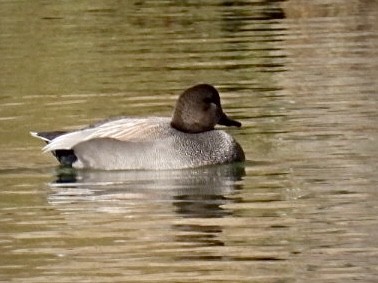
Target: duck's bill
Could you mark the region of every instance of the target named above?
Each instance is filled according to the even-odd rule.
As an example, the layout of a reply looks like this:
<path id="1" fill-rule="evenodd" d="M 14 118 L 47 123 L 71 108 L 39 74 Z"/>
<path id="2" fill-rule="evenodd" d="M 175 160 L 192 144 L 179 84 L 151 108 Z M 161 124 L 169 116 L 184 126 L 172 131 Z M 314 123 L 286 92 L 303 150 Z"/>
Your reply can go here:
<path id="1" fill-rule="evenodd" d="M 230 119 L 226 114 L 223 114 L 220 119 L 218 123 L 218 124 L 226 126 L 233 126 L 240 127 L 241 125 L 241 123 L 235 120 Z"/>

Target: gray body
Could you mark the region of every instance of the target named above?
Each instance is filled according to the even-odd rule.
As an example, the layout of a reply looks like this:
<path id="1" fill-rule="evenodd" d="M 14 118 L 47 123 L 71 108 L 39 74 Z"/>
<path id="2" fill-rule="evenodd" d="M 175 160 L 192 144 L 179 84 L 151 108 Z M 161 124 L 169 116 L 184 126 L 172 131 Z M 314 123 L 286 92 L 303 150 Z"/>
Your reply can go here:
<path id="1" fill-rule="evenodd" d="M 200 84 L 188 89 L 181 94 L 176 104 L 172 118 L 164 117 L 130 118 L 122 118 L 101 122 L 80 130 L 68 133 L 60 132 L 48 132 L 32 133 L 32 135 L 49 143 L 43 148 L 44 152 L 52 152 L 61 164 L 81 168 L 89 168 L 110 170 L 141 169 L 155 169 L 159 170 L 189 168 L 242 161 L 245 159 L 243 150 L 233 137 L 223 131 L 214 129 L 216 124 L 240 127 L 241 123 L 231 119 L 222 111 L 219 94 L 215 88 L 206 84 Z"/>
<path id="2" fill-rule="evenodd" d="M 85 168 L 92 168 L 112 170 L 135 169 L 157 169 L 163 170 L 170 169 L 191 168 L 208 165 L 229 163 L 244 160 L 244 154 L 239 144 L 230 135 L 223 131 L 219 130 L 213 130 L 201 133 L 190 134 L 179 131 L 170 126 L 170 118 L 148 118 L 142 120 L 157 126 L 149 130 L 148 134 L 144 134 L 135 140 L 127 141 L 121 141 L 116 139 L 106 138 L 97 138 L 77 144 L 72 148 L 79 160 L 73 164 L 74 167 Z M 140 119 L 124 118 L 125 123 L 143 121 Z"/>

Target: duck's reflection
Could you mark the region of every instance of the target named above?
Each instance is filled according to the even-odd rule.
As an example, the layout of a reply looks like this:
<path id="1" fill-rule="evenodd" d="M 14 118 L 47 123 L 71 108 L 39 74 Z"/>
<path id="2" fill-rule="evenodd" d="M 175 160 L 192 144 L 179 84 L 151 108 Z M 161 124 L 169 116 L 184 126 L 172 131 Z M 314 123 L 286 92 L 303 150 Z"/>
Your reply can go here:
<path id="1" fill-rule="evenodd" d="M 194 195 L 205 196 L 223 195 L 232 192 L 236 187 L 236 183 L 245 175 L 244 166 L 240 164 L 225 165 L 181 170 L 144 171 L 146 170 L 111 171 L 89 170 L 77 170 L 70 168 L 58 167 L 56 173 L 56 180 L 50 185 L 55 188 L 84 188 L 98 192 L 106 193 L 113 192 L 114 189 L 122 189 L 122 192 L 133 191 L 147 192 L 152 190 L 156 193 L 166 191 L 170 191 L 173 197 L 188 196 Z"/>
<path id="2" fill-rule="evenodd" d="M 157 215 L 163 215 L 162 219 L 168 216 L 171 221 L 167 221 L 167 226 L 160 228 L 167 232 L 166 238 L 186 245 L 199 247 L 206 246 L 223 246 L 224 244 L 218 235 L 223 231 L 222 225 L 218 225 L 211 220 L 232 216 L 232 211 L 224 206 L 234 201 L 231 194 L 240 189 L 240 181 L 245 174 L 243 165 L 233 164 L 195 169 L 166 171 L 121 171 L 117 172 L 95 171 L 76 171 L 59 168 L 57 172 L 57 180 L 51 184 L 53 191 L 50 195 L 49 200 L 55 206 L 59 206 L 65 210 L 70 209 L 88 212 L 92 205 L 94 210 L 120 213 L 124 213 L 123 217 L 141 217 L 151 224 L 151 219 L 157 219 Z M 202 258 L 202 254 L 192 254 L 193 258 Z M 80 203 L 85 206 L 85 210 L 81 210 Z M 151 226 L 151 235 L 156 228 Z M 148 223 L 144 226 L 148 230 Z"/>
<path id="3" fill-rule="evenodd" d="M 230 201 L 225 196 L 217 194 L 211 195 L 197 195 L 186 194 L 182 195 L 178 195 L 174 197 L 174 202 L 173 202 L 176 207 L 176 212 L 180 214 L 184 217 L 199 218 L 214 218 L 227 216 L 232 213 L 221 207 L 225 204 Z"/>
<path id="4" fill-rule="evenodd" d="M 223 217 L 232 213 L 221 207 L 228 201 L 225 196 L 214 194 L 216 195 L 181 195 L 175 197 L 174 205 L 177 207 L 176 211 L 180 216 L 185 217 L 179 223 L 172 226 L 173 229 L 177 230 L 175 238 L 175 242 L 192 243 L 196 243 L 196 246 L 222 246 L 225 244 L 220 240 L 218 239 L 217 235 L 222 232 L 222 227 L 218 225 L 214 225 L 211 221 L 199 223 L 191 221 L 191 219 L 203 219 Z"/>

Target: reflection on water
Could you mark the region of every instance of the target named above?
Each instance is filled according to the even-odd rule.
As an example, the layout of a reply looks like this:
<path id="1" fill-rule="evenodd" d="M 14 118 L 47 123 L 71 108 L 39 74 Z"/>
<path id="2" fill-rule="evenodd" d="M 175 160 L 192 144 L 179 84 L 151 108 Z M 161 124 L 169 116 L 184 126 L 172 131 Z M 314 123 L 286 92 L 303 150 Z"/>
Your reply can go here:
<path id="1" fill-rule="evenodd" d="M 378 204 L 376 189 L 378 183 L 377 48 L 378 39 L 376 29 L 378 14 L 377 1 L 348 0 L 232 1 L 53 1 L 16 1 L 0 2 L 0 238 L 0 281 L 9 282 L 304 282 L 376 282 L 378 252 L 376 208 Z M 29 130 L 73 129 L 110 116 L 126 115 L 135 116 L 157 115 L 170 116 L 175 99 L 182 90 L 201 81 L 218 86 L 226 112 L 244 124 L 241 129 L 227 129 L 242 145 L 249 161 L 243 166 L 224 166 L 161 172 L 136 171 L 124 172 L 80 171 L 75 172 L 55 171 L 55 160 L 40 153 L 40 143 L 29 137 Z"/>
<path id="2" fill-rule="evenodd" d="M 232 212 L 223 206 L 236 201 L 228 197 L 240 189 L 240 181 L 245 174 L 244 167 L 240 164 L 234 164 L 196 169 L 165 171 L 121 171 L 115 172 L 93 171 L 77 171 L 65 168 L 58 168 L 58 180 L 51 184 L 52 192 L 48 198 L 50 204 L 59 210 L 66 211 L 76 210 L 71 206 L 77 206 L 77 203 L 89 202 L 91 206 L 87 210 L 91 207 L 95 210 L 109 213 L 129 212 L 135 204 L 136 199 L 148 204 L 150 202 L 161 202 L 170 207 L 170 214 L 176 215 L 177 218 L 198 219 L 206 219 L 226 217 L 232 217 Z M 212 222 L 199 224 L 181 222 L 173 224 L 170 229 L 176 233 L 174 241 L 178 243 L 187 243 L 198 246 L 224 246 L 223 241 L 218 239 L 218 235 L 223 232 L 223 227 Z M 190 255 L 190 260 L 199 259 L 205 259 L 209 260 L 209 256 L 199 255 Z M 189 259 L 187 255 L 183 256 L 177 255 L 177 259 Z M 162 213 L 160 209 L 155 213 Z M 67 182 L 70 178 L 71 182 Z"/>
<path id="3" fill-rule="evenodd" d="M 51 184 L 54 193 L 49 196 L 49 201 L 52 205 L 67 204 L 77 201 L 99 201 L 110 200 L 114 201 L 136 195 L 145 200 L 154 201 L 157 197 L 165 202 L 171 202 L 174 207 L 173 211 L 181 217 L 196 218 L 213 218 L 231 216 L 230 211 L 221 207 L 231 201 L 233 201 L 224 196 L 233 194 L 240 186 L 239 182 L 245 174 L 244 167 L 240 164 L 209 167 L 197 169 L 165 171 L 119 171 L 115 172 L 97 171 L 78 171 L 67 168 L 59 168 L 57 181 Z M 109 209 L 108 203 L 104 201 L 104 210 Z M 188 226 L 189 230 L 196 227 Z M 180 229 L 185 228 L 179 224 Z M 206 228 L 201 226 L 201 230 Z"/>

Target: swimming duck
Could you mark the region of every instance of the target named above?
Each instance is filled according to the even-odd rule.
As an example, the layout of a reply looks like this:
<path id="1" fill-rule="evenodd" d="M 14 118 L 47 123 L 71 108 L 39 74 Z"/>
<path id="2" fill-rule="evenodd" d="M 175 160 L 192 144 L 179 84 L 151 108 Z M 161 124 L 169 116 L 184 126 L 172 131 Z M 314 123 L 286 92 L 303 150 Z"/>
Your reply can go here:
<path id="1" fill-rule="evenodd" d="M 242 148 L 231 135 L 221 130 L 214 129 L 216 124 L 240 127 L 241 123 L 230 118 L 223 112 L 218 91 L 212 86 L 208 84 L 198 84 L 184 91 L 179 97 L 175 106 L 172 118 L 166 117 L 155 117 L 135 118 L 123 117 L 111 120 L 105 120 L 80 130 L 69 132 L 58 131 L 48 132 L 31 132 L 31 135 L 44 141 L 48 144 L 43 148 L 43 152 L 52 152 L 61 164 L 78 168 L 89 168 L 107 170 L 150 169 L 156 170 L 179 169 L 245 161 L 245 156 Z"/>

